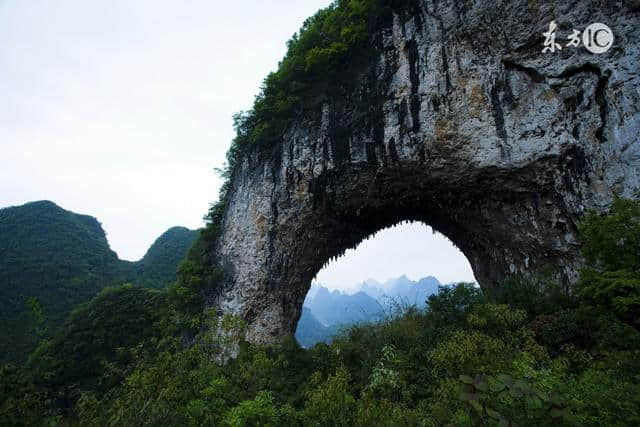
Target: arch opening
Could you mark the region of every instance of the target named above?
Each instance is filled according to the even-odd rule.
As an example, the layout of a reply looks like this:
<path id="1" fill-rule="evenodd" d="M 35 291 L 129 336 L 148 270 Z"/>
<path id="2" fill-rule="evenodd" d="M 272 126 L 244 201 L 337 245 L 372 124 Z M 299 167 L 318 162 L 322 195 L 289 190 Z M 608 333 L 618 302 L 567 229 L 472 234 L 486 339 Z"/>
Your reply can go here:
<path id="1" fill-rule="evenodd" d="M 229 313 L 244 318 L 248 325 L 247 340 L 257 344 L 273 343 L 282 337 L 294 335 L 307 293 L 315 276 L 324 266 L 375 233 L 403 222 L 416 222 L 427 224 L 450 240 L 464 255 L 470 264 L 477 283 L 485 289 L 499 288 L 510 275 L 525 275 L 546 264 L 566 260 L 569 267 L 573 266 L 572 255 L 565 247 L 570 241 L 558 243 L 557 229 L 552 227 L 538 228 L 545 221 L 556 221 L 558 226 L 572 227 L 572 223 L 558 219 L 552 194 L 537 194 L 522 188 L 491 192 L 486 185 L 476 181 L 473 188 L 462 182 L 452 182 L 424 167 L 420 162 L 407 162 L 400 168 L 383 172 L 369 167 L 350 164 L 298 182 L 295 174 L 289 176 L 285 160 L 277 165 L 282 174 L 276 174 L 269 168 L 257 167 L 248 160 L 239 171 L 230 194 L 230 205 L 225 212 L 222 235 L 217 248 L 220 266 L 224 269 L 225 284 L 209 297 L 210 305 L 216 306 L 220 313 Z M 573 234 L 565 233 L 560 237 L 570 239 Z M 537 234 L 526 233 L 520 230 L 536 230 Z M 550 242 L 558 246 L 550 250 Z"/>
<path id="2" fill-rule="evenodd" d="M 297 323 L 295 337 L 302 346 L 308 348 L 319 342 L 328 342 L 343 328 L 358 323 L 370 323 L 398 314 L 398 310 L 413 306 L 424 309 L 429 296 L 437 292 L 439 287 L 461 282 L 476 282 L 470 263 L 463 253 L 447 238 L 423 222 L 404 221 L 378 231 L 362 240 L 355 248 L 346 250 L 341 256 L 329 260 L 315 276 L 305 297 L 300 318 Z"/>

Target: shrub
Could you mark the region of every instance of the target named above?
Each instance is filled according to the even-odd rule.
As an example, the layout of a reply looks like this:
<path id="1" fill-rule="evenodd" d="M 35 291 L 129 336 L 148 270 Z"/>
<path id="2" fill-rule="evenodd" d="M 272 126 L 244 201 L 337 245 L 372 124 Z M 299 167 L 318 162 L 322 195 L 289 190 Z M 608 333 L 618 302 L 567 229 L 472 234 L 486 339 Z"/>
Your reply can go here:
<path id="1" fill-rule="evenodd" d="M 582 240 L 582 251 L 589 264 L 600 271 L 616 271 L 620 270 L 635 271 L 640 270 L 640 202 L 619 198 L 615 198 L 610 211 L 607 215 L 602 216 L 591 210 L 579 225 L 579 229 Z"/>
<path id="2" fill-rule="evenodd" d="M 274 404 L 272 395 L 269 392 L 263 391 L 258 393 L 254 399 L 241 402 L 239 405 L 231 409 L 224 417 L 224 424 L 234 427 L 257 426 L 270 426 L 278 424 L 278 411 Z"/>
<path id="3" fill-rule="evenodd" d="M 504 338 L 513 333 L 522 327 L 526 321 L 527 315 L 524 310 L 515 310 L 504 304 L 483 304 L 474 308 L 467 318 L 467 322 L 470 328 L 478 330 L 493 336 Z"/>
<path id="4" fill-rule="evenodd" d="M 558 354 L 562 345 L 574 341 L 581 335 L 577 312 L 565 310 L 553 314 L 537 316 L 529 325 L 530 330 L 532 330 L 538 342 L 545 346 L 553 354 Z"/>
<path id="5" fill-rule="evenodd" d="M 475 306 L 485 302 L 485 297 L 480 288 L 476 285 L 472 283 L 460 283 L 452 287 L 446 286 L 439 287 L 438 293 L 430 296 L 428 300 L 428 309 L 430 317 L 435 324 L 439 326 L 451 326 L 463 324 L 466 321 L 467 315 Z"/>
<path id="6" fill-rule="evenodd" d="M 325 381 L 322 381 L 319 375 L 313 375 L 312 382 L 316 386 L 308 392 L 308 399 L 303 412 L 305 424 L 316 426 L 348 426 L 353 425 L 356 408 L 356 401 L 349 389 L 350 376 L 346 369 L 340 367 L 334 374 L 329 376 Z"/>
<path id="7" fill-rule="evenodd" d="M 525 278 L 519 277 L 511 277 L 506 280 L 499 290 L 492 290 L 488 291 L 489 299 L 497 303 L 507 304 L 514 308 L 526 310 L 530 320 L 541 314 L 550 314 L 562 310 L 576 307 L 577 303 L 577 298 L 572 293 L 570 287 L 559 283 L 552 279 L 550 272 L 534 277 Z"/>
<path id="8" fill-rule="evenodd" d="M 640 272 L 634 272 L 625 270 L 601 272 L 591 269 L 583 270 L 580 293 L 585 303 L 598 308 L 605 312 L 612 312 L 621 320 L 640 328 Z"/>
<path id="9" fill-rule="evenodd" d="M 466 403 L 469 413 L 478 425 L 513 425 L 514 423 L 531 426 L 562 425 L 564 420 L 569 418 L 569 411 L 568 404 L 555 393 L 548 394 L 534 386 L 525 379 L 515 379 L 505 374 L 499 374 L 494 376 L 480 375 L 472 376 L 461 375 L 459 378 L 462 385 L 459 399 Z"/>
<path id="10" fill-rule="evenodd" d="M 455 331 L 449 339 L 437 345 L 429 354 L 429 359 L 436 377 L 456 377 L 463 374 L 483 372 L 488 373 L 498 372 L 505 369 L 512 352 L 504 341 L 477 331 Z"/>

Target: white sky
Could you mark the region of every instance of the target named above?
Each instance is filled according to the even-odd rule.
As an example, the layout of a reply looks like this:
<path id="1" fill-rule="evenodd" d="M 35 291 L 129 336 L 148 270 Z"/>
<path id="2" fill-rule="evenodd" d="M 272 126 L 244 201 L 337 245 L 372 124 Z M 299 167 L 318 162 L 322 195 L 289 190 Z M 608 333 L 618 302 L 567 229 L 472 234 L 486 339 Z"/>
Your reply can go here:
<path id="1" fill-rule="evenodd" d="M 413 281 L 428 276 L 434 276 L 444 284 L 461 281 L 476 282 L 467 258 L 447 239 L 441 233 L 434 233 L 432 229 L 424 224 L 414 222 L 401 224 L 381 231 L 361 243 L 356 249 L 348 250 L 345 255 L 327 266 L 318 273 L 316 281 L 331 289 L 352 290 L 354 286 L 369 278 L 373 278 L 382 283 L 387 280 L 399 277 L 404 274 Z"/>
<path id="2" fill-rule="evenodd" d="M 198 229 L 211 201 L 216 200 L 220 181 L 212 170 L 224 163 L 224 155 L 233 136 L 232 114 L 250 108 L 265 75 L 276 67 L 286 48 L 286 40 L 318 9 L 331 3 L 326 0 L 223 1 L 209 0 L 169 1 L 155 0 L 0 0 L 0 208 L 46 198 L 66 209 L 97 217 L 107 232 L 111 247 L 124 259 L 137 260 L 163 231 L 176 224 Z M 334 266 L 332 283 L 353 283 L 372 277 L 382 280 L 406 272 L 411 278 L 432 274 L 447 280 L 471 280 L 470 270 L 460 269 L 461 254 L 449 251 L 437 264 L 426 261 L 443 252 L 444 244 L 429 233 L 409 229 L 381 234 L 381 243 L 376 239 L 363 243 L 370 265 L 352 255 L 354 267 Z M 398 244 L 404 256 L 392 255 L 390 244 Z"/>

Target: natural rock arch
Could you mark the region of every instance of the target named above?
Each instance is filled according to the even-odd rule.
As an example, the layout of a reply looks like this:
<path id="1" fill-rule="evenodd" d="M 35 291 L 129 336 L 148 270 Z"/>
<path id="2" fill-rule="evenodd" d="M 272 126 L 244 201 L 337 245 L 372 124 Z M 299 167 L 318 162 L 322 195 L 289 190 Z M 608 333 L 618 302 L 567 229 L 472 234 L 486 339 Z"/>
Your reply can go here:
<path id="1" fill-rule="evenodd" d="M 421 220 L 451 239 L 467 256 L 482 287 L 499 287 L 510 274 L 531 274 L 552 265 L 562 280 L 574 281 L 581 261 L 578 249 L 576 223 L 587 208 L 606 209 L 615 194 L 636 198 L 640 185 L 640 120 L 638 11 L 631 6 L 617 7 L 611 2 L 549 2 L 480 0 L 473 2 L 416 1 L 408 10 L 398 11 L 371 42 L 378 55 L 353 91 L 332 96 L 318 118 L 297 118 L 271 155 L 248 155 L 233 173 L 216 249 L 216 262 L 224 271 L 224 283 L 209 294 L 207 304 L 224 313 L 239 315 L 248 322 L 248 341 L 269 344 L 280 337 L 293 334 L 310 281 L 325 263 L 373 233 L 403 220 Z M 542 35 L 553 18 L 559 21 L 561 33 L 573 25 L 582 29 L 592 22 L 605 22 L 614 30 L 616 41 L 610 52 L 595 56 L 582 47 L 566 48 L 558 54 L 542 53 Z"/>

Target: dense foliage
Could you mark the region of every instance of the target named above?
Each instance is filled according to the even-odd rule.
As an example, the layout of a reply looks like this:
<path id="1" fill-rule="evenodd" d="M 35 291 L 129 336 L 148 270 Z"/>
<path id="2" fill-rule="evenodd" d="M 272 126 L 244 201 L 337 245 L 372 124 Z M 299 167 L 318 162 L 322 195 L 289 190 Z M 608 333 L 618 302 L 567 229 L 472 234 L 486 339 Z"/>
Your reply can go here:
<path id="1" fill-rule="evenodd" d="M 18 361 L 34 347 L 41 335 L 49 336 L 50 330 L 61 324 L 74 306 L 89 299 L 105 286 L 112 284 L 118 261 L 116 254 L 110 250 L 103 230 L 98 222 L 92 217 L 73 214 L 58 207 L 50 202 L 34 202 L 22 206 L 0 210 L 0 336 L 1 360 Z"/>
<path id="2" fill-rule="evenodd" d="M 197 236 L 198 232 L 180 228 L 170 229 L 155 242 L 141 261 L 135 262 L 121 261 L 110 248 L 103 229 L 95 218 L 67 211 L 48 201 L 28 203 L 22 206 L 0 209 L 0 350 L 0 361 L 21 362 L 35 347 L 40 340 L 52 337 L 75 306 L 87 301 L 107 286 L 128 282 L 155 288 L 163 288 L 175 280 L 178 265 Z"/>
<path id="3" fill-rule="evenodd" d="M 92 388 L 105 389 L 117 384 L 122 378 L 117 377 L 118 365 L 126 365 L 132 356 L 131 351 L 140 351 L 148 339 L 162 337 L 167 331 L 161 328 L 161 322 L 167 315 L 166 293 L 127 284 L 104 289 L 89 302 L 82 304 L 73 311 L 58 334 L 38 347 L 27 363 L 28 369 L 34 373 L 36 378 L 48 387 L 57 390 L 67 387 Z M 109 370 L 109 375 L 104 375 L 105 369 Z M 96 382 L 99 378 L 103 383 Z"/>
<path id="4" fill-rule="evenodd" d="M 6 367 L 1 370 L 0 388 L 6 398 L 0 405 L 0 424 L 17 425 L 45 422 L 55 425 L 322 425 L 594 425 L 623 426 L 640 424 L 640 333 L 637 321 L 637 284 L 640 256 L 632 257 L 609 272 L 607 261 L 613 252 L 638 248 L 640 224 L 637 202 L 617 201 L 608 216 L 589 214 L 582 226 L 585 252 L 592 261 L 576 291 L 570 293 L 548 280 L 512 282 L 509 291 L 498 295 L 486 294 L 470 283 L 444 288 L 429 298 L 427 309 L 410 308 L 400 315 L 374 324 L 351 326 L 328 345 L 321 343 L 306 351 L 291 338 L 269 348 L 242 344 L 236 359 L 229 359 L 233 341 L 242 335 L 243 322 L 229 317 L 220 320 L 206 310 L 201 317 L 202 332 L 186 347 L 179 332 L 181 299 L 174 292 L 156 293 L 129 286 L 108 291 L 74 312 L 60 335 L 37 349 L 27 370 Z M 622 223 L 626 231 L 614 244 L 593 236 L 609 236 Z"/>
<path id="5" fill-rule="evenodd" d="M 584 253 L 592 267 L 583 271 L 583 281 L 582 296 L 600 313 L 611 313 L 618 319 L 640 329 L 640 205 L 634 201 L 622 199 L 616 199 L 613 205 L 611 214 L 603 218 L 592 212 L 588 214 L 581 227 L 581 231 L 584 237 Z"/>

